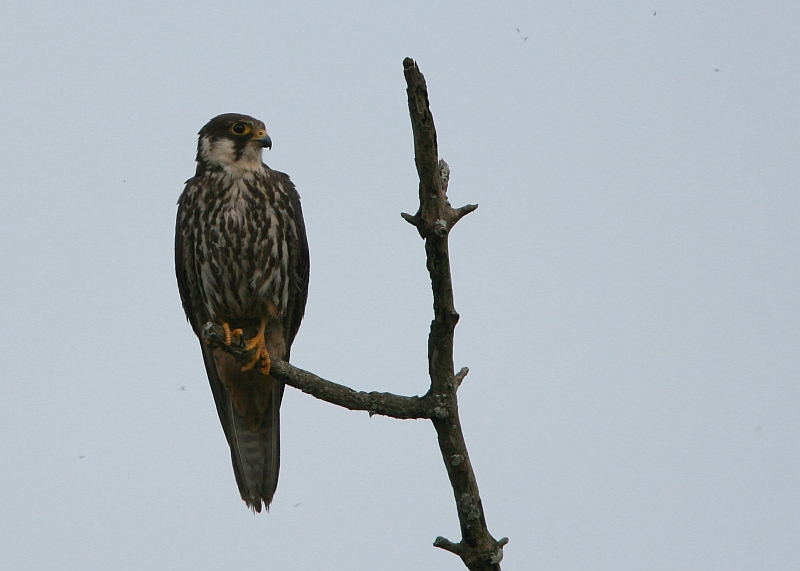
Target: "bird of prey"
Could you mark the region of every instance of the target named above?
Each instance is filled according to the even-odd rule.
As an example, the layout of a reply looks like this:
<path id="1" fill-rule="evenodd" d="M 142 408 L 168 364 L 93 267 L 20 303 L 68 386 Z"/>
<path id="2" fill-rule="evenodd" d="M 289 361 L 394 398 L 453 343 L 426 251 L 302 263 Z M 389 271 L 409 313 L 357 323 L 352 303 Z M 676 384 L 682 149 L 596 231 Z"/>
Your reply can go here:
<path id="1" fill-rule="evenodd" d="M 188 180 L 178 202 L 175 245 L 175 265 L 181 301 L 189 323 L 200 341 L 204 362 L 216 406 L 231 453 L 234 475 L 242 498 L 256 513 L 269 506 L 277 486 L 279 467 L 279 409 L 285 386 L 270 376 L 270 354 L 286 361 L 304 313 L 308 288 L 309 263 L 307 242 L 299 195 L 287 175 L 269 168 L 262 160 L 262 149 L 272 147 L 263 122 L 247 115 L 224 114 L 214 118 L 199 131 L 196 175 Z M 250 362 L 239 366 L 231 355 L 202 341 L 202 330 L 207 321 L 223 326 L 229 345 L 234 337 L 241 337 L 255 354 Z"/>

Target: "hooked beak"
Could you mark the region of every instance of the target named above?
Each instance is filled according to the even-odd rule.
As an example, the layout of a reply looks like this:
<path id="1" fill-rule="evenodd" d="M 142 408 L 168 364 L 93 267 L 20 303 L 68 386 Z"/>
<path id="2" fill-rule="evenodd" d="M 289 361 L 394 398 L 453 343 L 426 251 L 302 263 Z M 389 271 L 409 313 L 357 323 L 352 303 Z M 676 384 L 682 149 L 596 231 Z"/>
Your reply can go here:
<path id="1" fill-rule="evenodd" d="M 271 138 L 267 135 L 265 131 L 258 131 L 254 136 L 253 141 L 266 148 L 271 149 L 272 145 Z"/>

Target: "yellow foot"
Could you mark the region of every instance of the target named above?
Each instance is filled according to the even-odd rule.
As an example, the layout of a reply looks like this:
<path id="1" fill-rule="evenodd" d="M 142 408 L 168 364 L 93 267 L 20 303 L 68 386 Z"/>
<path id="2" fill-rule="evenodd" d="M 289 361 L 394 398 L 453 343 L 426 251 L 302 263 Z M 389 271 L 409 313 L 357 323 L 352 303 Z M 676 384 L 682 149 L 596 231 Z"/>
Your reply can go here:
<path id="1" fill-rule="evenodd" d="M 242 329 L 236 328 L 238 329 L 231 330 L 229 325 L 226 321 L 222 325 L 225 335 L 225 341 L 227 346 L 231 346 L 232 342 L 232 336 L 240 337 L 243 333 Z"/>
<path id="2" fill-rule="evenodd" d="M 242 371 L 245 372 L 252 370 L 258 365 L 259 367 L 258 372 L 264 375 L 268 375 L 271 368 L 271 363 L 269 354 L 267 350 L 264 336 L 265 322 L 262 321 L 258 334 L 247 342 L 246 347 L 248 351 L 255 349 L 256 350 L 250 361 L 242 367 Z"/>

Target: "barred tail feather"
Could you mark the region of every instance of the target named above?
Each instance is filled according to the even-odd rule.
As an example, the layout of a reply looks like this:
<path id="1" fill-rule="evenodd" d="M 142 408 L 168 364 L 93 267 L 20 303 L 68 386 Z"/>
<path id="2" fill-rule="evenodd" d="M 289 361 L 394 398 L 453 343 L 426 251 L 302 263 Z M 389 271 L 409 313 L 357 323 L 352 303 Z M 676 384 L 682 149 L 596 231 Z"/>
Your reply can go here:
<path id="1" fill-rule="evenodd" d="M 233 420 L 230 440 L 231 456 L 236 481 L 242 498 L 254 512 L 261 512 L 262 504 L 268 509 L 277 487 L 280 462 L 280 422 L 279 409 L 284 387 L 282 383 L 275 382 L 271 392 L 263 421 L 257 432 L 250 430 L 245 421 L 237 412 L 229 400 L 230 413 Z"/>
<path id="2" fill-rule="evenodd" d="M 260 514 L 263 505 L 268 509 L 277 487 L 280 462 L 280 406 L 284 390 L 284 384 L 276 381 L 271 377 L 265 377 L 254 371 L 242 373 L 241 368 L 229 354 L 211 348 L 201 343 L 208 376 L 220 420 L 231 451 L 231 456 L 234 473 L 241 497 L 251 509 Z M 264 411 L 256 430 L 252 429 L 253 418 L 246 419 L 236 407 L 227 386 L 251 387 L 254 383 L 271 385 L 266 401 Z"/>

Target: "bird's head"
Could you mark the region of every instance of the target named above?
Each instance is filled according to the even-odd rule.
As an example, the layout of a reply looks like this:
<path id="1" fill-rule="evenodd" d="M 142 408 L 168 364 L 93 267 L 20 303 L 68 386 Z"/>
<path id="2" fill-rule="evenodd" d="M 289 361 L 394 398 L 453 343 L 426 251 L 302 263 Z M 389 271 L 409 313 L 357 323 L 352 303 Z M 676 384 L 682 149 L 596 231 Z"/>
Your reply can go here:
<path id="1" fill-rule="evenodd" d="M 262 149 L 266 147 L 271 149 L 272 144 L 263 122 L 246 115 L 230 113 L 220 115 L 209 121 L 199 132 L 197 159 L 199 169 L 203 165 L 213 167 L 221 167 L 232 174 L 237 173 L 242 174 L 262 169 Z"/>

